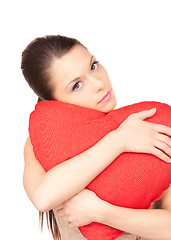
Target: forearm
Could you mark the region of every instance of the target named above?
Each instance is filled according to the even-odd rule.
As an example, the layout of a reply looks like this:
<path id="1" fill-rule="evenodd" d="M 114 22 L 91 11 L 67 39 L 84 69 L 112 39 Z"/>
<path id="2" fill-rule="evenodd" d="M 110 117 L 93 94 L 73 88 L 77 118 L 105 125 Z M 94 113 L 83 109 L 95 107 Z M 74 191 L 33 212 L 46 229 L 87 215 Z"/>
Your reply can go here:
<path id="1" fill-rule="evenodd" d="M 169 152 L 170 148 L 169 147 L 168 138 L 166 139 L 166 143 L 162 145 L 161 150 L 156 151 L 156 147 L 152 143 L 157 141 L 156 138 L 160 140 L 163 137 L 157 132 L 163 132 L 166 134 L 171 135 L 170 129 L 164 129 L 159 125 L 143 122 L 144 119 L 153 116 L 155 112 L 150 110 L 130 115 L 119 127 L 116 131 L 113 131 L 107 135 L 92 147 L 78 156 L 74 157 L 50 170 L 47 174 L 35 158 L 32 148 L 31 143 L 29 148 L 25 150 L 25 160 L 24 183 L 27 193 L 35 206 L 40 210 L 46 211 L 53 208 L 67 200 L 83 189 L 117 157 L 123 152 L 143 152 L 152 154 L 160 157 L 164 160 L 169 157 L 165 153 Z"/>
<path id="2" fill-rule="evenodd" d="M 98 221 L 109 226 L 116 228 L 129 233 L 149 239 L 158 240 L 170 240 L 171 238 L 171 210 L 163 209 L 131 209 L 114 206 L 105 202 L 103 202 L 103 206 L 100 211 L 102 211 L 98 215 Z"/>
<path id="3" fill-rule="evenodd" d="M 40 176 L 38 182 L 34 190 L 35 194 L 30 197 L 35 206 L 40 210 L 47 211 L 53 208 L 67 200 L 79 192 L 84 188 L 100 173 L 117 157 L 122 153 L 122 147 L 119 142 L 115 133 L 111 132 L 102 139 L 92 147 L 79 155 L 55 167 L 46 173 L 42 175 L 40 180 Z"/>

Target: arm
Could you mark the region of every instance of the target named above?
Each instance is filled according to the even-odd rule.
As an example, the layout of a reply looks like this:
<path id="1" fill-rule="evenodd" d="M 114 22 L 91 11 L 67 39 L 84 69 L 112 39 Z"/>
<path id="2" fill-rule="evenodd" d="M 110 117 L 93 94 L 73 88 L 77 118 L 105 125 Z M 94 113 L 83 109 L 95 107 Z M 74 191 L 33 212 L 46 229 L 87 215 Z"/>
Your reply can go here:
<path id="1" fill-rule="evenodd" d="M 64 221 L 69 222 L 71 228 L 77 227 L 88 224 L 92 222 L 97 222 L 102 223 L 129 233 L 140 236 L 144 238 L 155 240 L 171 240 L 171 185 L 163 194 L 161 201 L 161 209 L 132 209 L 114 206 L 100 199 L 92 192 L 88 190 L 84 190 L 80 193 L 70 200 L 64 203 L 61 210 L 58 209 L 58 214 L 62 217 Z"/>
<path id="2" fill-rule="evenodd" d="M 146 238 L 156 240 L 167 240 L 171 239 L 171 186 L 163 195 L 161 200 L 162 204 L 162 209 L 151 209 L 147 210 L 141 209 L 140 210 L 117 207 L 104 202 L 103 205 L 101 214 L 100 221 L 101 222 L 108 225 L 130 233 L 136 235 Z"/>
<path id="3" fill-rule="evenodd" d="M 24 154 L 25 156 L 24 184 L 27 194 L 37 209 L 41 211 L 47 211 L 50 209 L 54 208 L 73 196 L 84 188 L 101 172 L 120 154 L 125 151 L 136 152 L 144 152 L 153 154 L 166 161 L 170 160 L 166 153 L 169 155 L 170 149 L 168 145 L 169 138 L 161 133 L 164 133 L 171 136 L 171 129 L 163 126 L 149 123 L 142 121 L 146 118 L 154 115 L 156 111 L 152 110 L 147 111 L 143 111 L 139 113 L 133 114 L 125 120 L 117 130 L 108 134 L 91 148 L 77 156 L 55 167 L 46 173 L 35 158 L 29 138 L 26 142 Z M 161 142 L 162 139 L 163 144 L 157 148 L 155 146 Z M 162 152 L 158 149 L 164 150 Z"/>
<path id="4" fill-rule="evenodd" d="M 122 148 L 121 144 L 117 140 L 116 135 L 113 131 L 107 135 L 91 148 L 79 155 L 55 167 L 46 173 L 40 164 L 36 159 L 34 155 L 32 146 L 29 137 L 26 141 L 24 152 L 25 164 L 23 182 L 24 180 L 24 186 L 28 196 L 35 206 L 39 211 L 47 211 L 57 206 L 79 192 L 84 188 L 102 171 L 122 152 Z"/>

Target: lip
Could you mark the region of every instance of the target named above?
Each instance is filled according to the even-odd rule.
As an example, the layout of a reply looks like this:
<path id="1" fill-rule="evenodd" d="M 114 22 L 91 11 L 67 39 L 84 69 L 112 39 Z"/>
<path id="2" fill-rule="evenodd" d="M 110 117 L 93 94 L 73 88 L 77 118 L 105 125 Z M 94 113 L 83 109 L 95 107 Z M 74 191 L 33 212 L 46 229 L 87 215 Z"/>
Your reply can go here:
<path id="1" fill-rule="evenodd" d="M 111 91 L 108 91 L 106 95 L 104 95 L 104 97 L 97 103 L 103 103 L 109 100 L 110 99 L 112 94 L 111 95 Z"/>

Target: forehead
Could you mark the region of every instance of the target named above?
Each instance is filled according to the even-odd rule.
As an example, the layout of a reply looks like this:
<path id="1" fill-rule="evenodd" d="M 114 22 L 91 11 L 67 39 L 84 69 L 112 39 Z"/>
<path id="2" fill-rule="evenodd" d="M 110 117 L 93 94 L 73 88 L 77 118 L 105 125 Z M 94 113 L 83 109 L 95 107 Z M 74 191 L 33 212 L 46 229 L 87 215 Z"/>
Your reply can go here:
<path id="1" fill-rule="evenodd" d="M 72 48 L 65 54 L 59 59 L 58 58 L 59 62 L 61 59 L 61 63 L 64 62 L 76 62 L 74 61 L 79 62 L 81 60 L 83 60 L 90 57 L 91 55 L 89 51 L 84 47 L 81 45 L 77 45 Z"/>
<path id="2" fill-rule="evenodd" d="M 89 66 L 92 55 L 87 49 L 82 46 L 78 45 L 74 47 L 68 52 L 60 58 L 59 59 L 55 59 L 53 63 L 52 64 L 50 71 L 51 73 L 51 77 L 55 82 L 59 82 L 60 81 L 68 83 L 74 79 L 80 77 L 80 76 L 86 67 L 86 70 L 88 66 Z"/>

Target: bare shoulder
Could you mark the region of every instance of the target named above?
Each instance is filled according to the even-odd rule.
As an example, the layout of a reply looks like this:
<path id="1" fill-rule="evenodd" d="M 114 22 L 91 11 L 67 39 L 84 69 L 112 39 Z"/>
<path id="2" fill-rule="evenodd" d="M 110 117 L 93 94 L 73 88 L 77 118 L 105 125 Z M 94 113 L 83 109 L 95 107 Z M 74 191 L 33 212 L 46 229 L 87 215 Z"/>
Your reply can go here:
<path id="1" fill-rule="evenodd" d="M 45 171 L 41 165 L 36 158 L 34 153 L 32 144 L 31 143 L 30 137 L 27 137 L 26 142 L 25 140 L 24 153 L 25 169 L 25 171 L 29 169 L 31 169 L 33 175 L 33 170 L 35 171 L 39 171 L 39 173 L 44 173 Z"/>
<path id="2" fill-rule="evenodd" d="M 32 146 L 31 141 L 29 136 L 28 136 L 25 142 L 24 149 L 25 150 L 29 149 L 27 148 L 32 148 Z"/>
<path id="3" fill-rule="evenodd" d="M 24 151 L 24 156 L 25 162 L 28 158 L 32 157 L 33 159 L 35 157 L 33 151 L 33 147 L 31 143 L 30 137 L 27 137 L 26 142 L 25 140 Z"/>
<path id="4" fill-rule="evenodd" d="M 33 147 L 31 143 L 30 137 L 27 137 L 26 142 L 25 140 L 24 152 L 24 156 L 25 164 L 28 164 L 29 163 L 30 165 L 31 161 L 33 163 L 34 161 L 34 163 L 38 162 L 36 158 L 35 157 L 33 150 Z"/>

